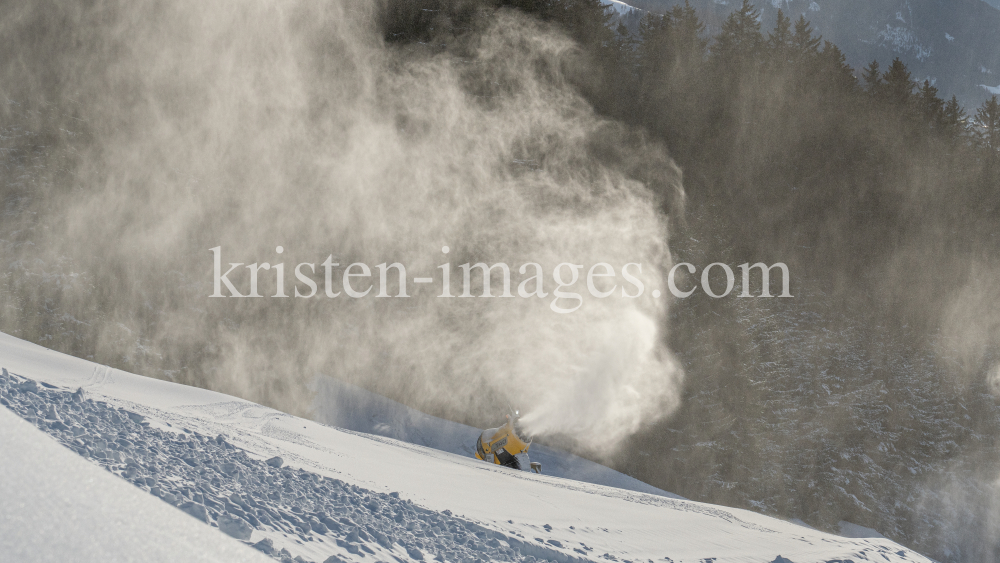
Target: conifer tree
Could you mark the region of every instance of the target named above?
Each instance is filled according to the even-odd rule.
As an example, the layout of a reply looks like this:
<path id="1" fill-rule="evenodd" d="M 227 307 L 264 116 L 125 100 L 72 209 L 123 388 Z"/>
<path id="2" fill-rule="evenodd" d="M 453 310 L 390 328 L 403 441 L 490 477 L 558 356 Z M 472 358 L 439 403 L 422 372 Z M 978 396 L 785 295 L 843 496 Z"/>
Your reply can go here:
<path id="1" fill-rule="evenodd" d="M 869 95 L 874 96 L 878 95 L 882 85 L 882 77 L 879 64 L 877 60 L 873 60 L 862 72 L 862 78 L 865 90 Z"/>
<path id="2" fill-rule="evenodd" d="M 943 113 L 944 101 L 937 97 L 938 89 L 930 84 L 929 80 L 925 80 L 918 90 L 918 105 L 925 120 L 932 127 L 937 128 L 941 126 L 943 121 Z"/>
<path id="3" fill-rule="evenodd" d="M 609 57 L 612 68 L 620 74 L 619 78 L 631 77 L 633 71 L 635 66 L 635 53 L 637 42 L 623 22 L 619 22 L 615 32 L 614 37 L 607 48 L 607 57 Z"/>
<path id="4" fill-rule="evenodd" d="M 653 47 L 665 41 L 666 39 L 671 17 L 670 13 L 664 14 L 659 14 L 652 12 L 646 12 L 639 23 L 638 30 L 638 37 L 641 44 L 639 48 L 652 50 Z"/>
<path id="5" fill-rule="evenodd" d="M 796 51 L 801 55 L 811 55 L 817 53 L 821 42 L 821 37 L 813 37 L 813 31 L 810 23 L 801 14 L 795 25 L 794 35 L 792 40 L 792 44 Z"/>
<path id="6" fill-rule="evenodd" d="M 994 151 L 1000 149 L 1000 102 L 995 94 L 994 95 L 981 106 L 977 110 L 975 118 L 976 122 L 976 132 L 980 145 L 984 148 Z"/>
<path id="7" fill-rule="evenodd" d="M 845 93 L 853 93 L 857 87 L 857 80 L 851 67 L 847 64 L 845 55 L 837 46 L 825 40 L 823 49 L 819 54 L 819 65 L 825 83 L 829 85 L 834 91 Z"/>
<path id="8" fill-rule="evenodd" d="M 958 137 L 965 133 L 967 125 L 968 117 L 966 112 L 959 103 L 955 95 L 944 105 L 942 112 L 942 128 L 949 134 L 954 137 Z"/>
<path id="9" fill-rule="evenodd" d="M 700 65 L 709 41 L 703 37 L 705 26 L 698 17 L 696 11 L 691 5 L 689 0 L 685 0 L 684 6 L 675 6 L 671 12 L 671 20 L 670 20 L 672 35 L 679 56 L 683 56 L 689 65 Z"/>
<path id="10" fill-rule="evenodd" d="M 740 8 L 730 13 L 722 25 L 721 31 L 712 47 L 712 53 L 720 59 L 733 62 L 751 60 L 755 59 L 759 54 L 764 41 L 760 29 L 760 11 L 748 0 L 743 0 Z"/>
<path id="11" fill-rule="evenodd" d="M 893 61 L 889 69 L 882 75 L 885 82 L 884 95 L 889 102 L 901 107 L 908 106 L 911 102 L 914 86 L 910 73 L 903 62 L 897 57 Z"/>
<path id="12" fill-rule="evenodd" d="M 777 14 L 774 31 L 769 33 L 766 45 L 773 54 L 775 59 L 782 62 L 787 62 L 787 54 L 792 46 L 793 36 L 791 30 L 791 21 L 779 7 Z"/>
<path id="13" fill-rule="evenodd" d="M 668 62 L 672 57 L 670 35 L 671 14 L 662 15 L 651 12 L 647 12 L 640 21 L 638 26 L 637 55 L 637 67 L 642 78 L 651 78 L 655 75 L 664 73 L 668 71 Z"/>
<path id="14" fill-rule="evenodd" d="M 663 15 L 648 13 L 640 21 L 635 49 L 640 81 L 645 84 L 644 89 L 657 88 L 672 81 L 678 73 L 685 76 L 702 65 L 707 41 L 703 36 L 704 26 L 689 3 L 685 2 L 684 6 L 676 6 L 670 11 Z M 685 80 L 679 75 L 676 80 Z"/>

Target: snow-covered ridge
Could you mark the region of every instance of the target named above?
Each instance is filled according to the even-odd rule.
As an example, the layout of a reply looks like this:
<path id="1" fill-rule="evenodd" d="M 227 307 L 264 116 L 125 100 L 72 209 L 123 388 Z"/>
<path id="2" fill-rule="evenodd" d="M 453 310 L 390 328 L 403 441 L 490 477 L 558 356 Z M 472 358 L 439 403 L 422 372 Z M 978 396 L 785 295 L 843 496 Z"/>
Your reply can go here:
<path id="1" fill-rule="evenodd" d="M 644 10 L 639 9 L 619 0 L 601 0 L 602 4 L 613 8 L 616 13 L 620 15 L 626 15 L 632 11 L 643 12 Z"/>
<path id="2" fill-rule="evenodd" d="M 149 500 L 171 504 L 287 561 L 409 561 L 433 557 L 448 561 L 620 560 L 624 561 L 807 562 L 857 561 L 924 562 L 928 560 L 886 539 L 846 539 L 747 511 L 499 468 L 465 457 L 391 439 L 332 428 L 225 395 L 128 374 L 61 354 L 0 334 L 0 363 L 12 372 L 0 385 L 4 406 L 95 462 L 150 492 Z"/>

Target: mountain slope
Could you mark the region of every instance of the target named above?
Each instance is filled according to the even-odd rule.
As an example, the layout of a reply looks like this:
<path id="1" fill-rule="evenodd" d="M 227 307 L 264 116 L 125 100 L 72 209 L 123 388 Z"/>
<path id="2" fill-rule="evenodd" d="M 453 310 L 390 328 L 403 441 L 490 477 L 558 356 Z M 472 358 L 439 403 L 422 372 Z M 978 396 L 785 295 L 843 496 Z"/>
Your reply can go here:
<path id="1" fill-rule="evenodd" d="M 57 353 L 2 334 L 0 338 L 0 359 L 10 372 L 1 378 L 3 404 L 101 465 L 222 528 L 243 521 L 250 542 L 270 541 L 261 549 L 285 549 L 282 560 L 323 561 L 364 560 L 367 552 L 401 560 L 433 557 L 474 560 L 469 553 L 480 559 L 532 561 L 542 558 L 562 561 L 645 560 L 739 562 L 790 561 L 797 563 L 846 560 L 929 561 L 885 539 L 843 539 L 755 513 L 490 466 L 473 459 L 391 439 L 332 428 L 221 394 L 129 374 Z M 142 478 L 138 471 L 150 471 L 159 478 Z M 276 455 L 287 465 L 267 462 Z"/>

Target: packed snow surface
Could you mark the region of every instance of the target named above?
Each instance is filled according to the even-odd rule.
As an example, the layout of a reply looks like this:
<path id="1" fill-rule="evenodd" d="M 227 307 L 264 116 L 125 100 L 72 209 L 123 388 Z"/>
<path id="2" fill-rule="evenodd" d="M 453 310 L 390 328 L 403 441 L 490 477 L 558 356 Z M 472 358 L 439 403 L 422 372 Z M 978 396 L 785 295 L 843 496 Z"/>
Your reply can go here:
<path id="1" fill-rule="evenodd" d="M 78 455 L 121 477 L 116 486 L 132 482 L 131 494 L 147 491 L 159 510 L 121 506 L 136 520 L 128 525 L 165 530 L 148 536 L 159 541 L 180 515 L 220 542 L 214 554 L 241 547 L 211 526 L 282 561 L 312 562 L 441 560 L 446 561 L 596 561 L 833 562 L 838 561 L 925 562 L 929 560 L 884 538 L 847 539 L 751 512 L 488 465 L 471 458 L 385 437 L 343 430 L 288 415 L 234 397 L 133 375 L 53 352 L 6 335 L 0 335 L 0 364 L 10 372 L 0 376 L 0 403 L 68 448 L 62 449 L 36 430 L 0 433 L 0 446 L 8 453 L 25 441 L 39 442 L 36 456 L 4 456 L 4 474 L 27 475 L 54 461 Z M 96 479 L 87 472 L 68 471 L 48 479 L 77 493 L 66 496 L 64 512 L 94 515 L 86 523 L 74 518 L 57 519 L 62 535 L 40 537 L 51 550 L 73 548 L 74 537 L 90 533 L 129 534 L 120 519 L 99 510 L 109 495 L 85 485 Z M 45 489 L 22 487 L 17 497 L 4 496 L 3 510 L 24 514 L 26 520 L 47 521 Z M 176 560 L 200 560 L 185 555 L 196 540 L 176 538 Z M 9 542 L 15 533 L 0 527 L 0 542 Z M 28 554 L 19 561 L 61 560 Z M 128 556 L 89 560 L 127 560 Z"/>

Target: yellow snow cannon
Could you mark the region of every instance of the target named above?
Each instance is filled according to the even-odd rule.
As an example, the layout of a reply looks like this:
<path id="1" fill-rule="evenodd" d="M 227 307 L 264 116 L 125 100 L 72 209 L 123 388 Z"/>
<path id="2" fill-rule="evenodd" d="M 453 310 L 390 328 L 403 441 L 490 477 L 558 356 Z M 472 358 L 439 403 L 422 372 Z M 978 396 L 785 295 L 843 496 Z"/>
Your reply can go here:
<path id="1" fill-rule="evenodd" d="M 540 473 L 541 464 L 527 461 L 527 452 L 531 445 L 530 441 L 526 442 L 519 436 L 515 423 L 517 416 L 516 412 L 514 416 L 507 415 L 507 421 L 502 427 L 485 430 L 477 440 L 475 458 L 491 463 L 516 469 L 522 469 L 522 463 L 528 462 L 532 470 Z"/>

